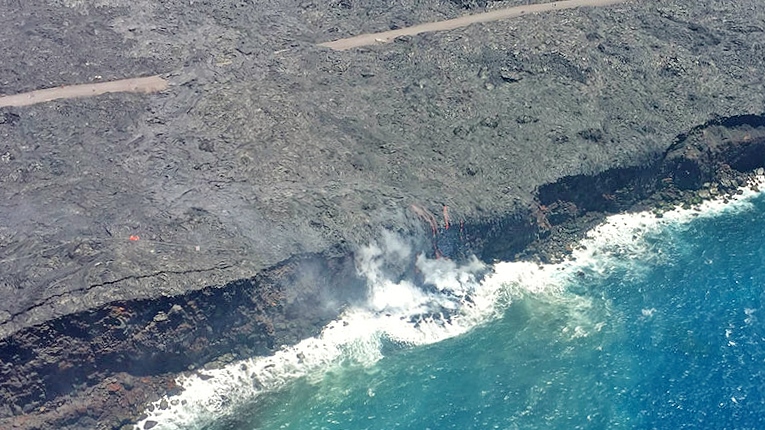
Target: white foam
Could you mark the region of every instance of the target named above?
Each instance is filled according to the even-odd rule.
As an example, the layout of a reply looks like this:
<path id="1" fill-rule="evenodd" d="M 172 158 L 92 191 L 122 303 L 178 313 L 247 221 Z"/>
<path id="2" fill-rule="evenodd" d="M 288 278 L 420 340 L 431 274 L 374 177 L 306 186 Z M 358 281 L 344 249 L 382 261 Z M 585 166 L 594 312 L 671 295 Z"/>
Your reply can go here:
<path id="1" fill-rule="evenodd" d="M 339 319 L 328 324 L 317 337 L 306 339 L 296 345 L 283 348 L 271 356 L 254 358 L 233 363 L 220 369 L 205 370 L 177 379 L 184 391 L 178 395 L 155 402 L 153 411 L 147 411 L 148 417 L 138 425 L 140 429 L 147 420 L 158 422 L 156 429 L 189 429 L 205 427 L 257 398 L 260 394 L 278 389 L 300 377 L 319 378 L 327 371 L 348 361 L 368 366 L 382 358 L 382 344 L 386 341 L 404 345 L 419 345 L 436 342 L 461 334 L 487 318 L 487 308 L 493 307 L 496 301 L 488 298 L 482 289 L 477 275 L 487 267 L 474 258 L 462 266 L 448 260 L 430 260 L 422 256 L 417 257 L 416 266 L 432 289 L 422 289 L 409 280 L 394 282 L 385 276 L 384 266 L 388 258 L 401 259 L 408 255 L 404 248 L 389 244 L 374 244 L 359 251 L 357 264 L 361 273 L 366 276 L 370 286 L 368 306 L 348 309 Z M 451 310 L 450 318 L 443 317 L 439 310 Z M 395 247 L 394 255 L 390 258 L 388 252 Z M 166 409 L 159 409 L 164 404 Z"/>
<path id="2" fill-rule="evenodd" d="M 588 273 L 605 275 L 617 265 L 628 262 L 633 269 L 639 269 L 641 264 L 634 265 L 638 259 L 645 265 L 652 265 L 663 261 L 664 257 L 659 249 L 654 248 L 644 240 L 647 235 L 658 233 L 667 228 L 682 228 L 695 219 L 717 216 L 725 212 L 734 212 L 752 209 L 753 205 L 750 200 L 761 193 L 748 186 L 739 189 L 740 193 L 732 196 L 704 201 L 700 204 L 686 209 L 678 207 L 662 213 L 660 217 L 651 212 L 626 213 L 609 216 L 606 220 L 586 233 L 585 238 L 572 246 L 573 252 L 565 262 L 550 266 L 546 266 L 546 270 L 566 271 L 570 275 L 575 275 L 586 269 Z M 753 179 L 752 184 L 761 189 L 765 183 L 765 176 L 760 176 Z"/>
<path id="3" fill-rule="evenodd" d="M 477 276 L 488 268 L 475 258 L 462 265 L 446 259 L 431 260 L 419 255 L 416 260 L 416 267 L 422 273 L 424 281 L 433 287 L 426 290 L 414 285 L 411 281 L 392 282 L 381 274 L 381 264 L 371 264 L 369 256 L 379 256 L 378 249 L 362 250 L 360 263 L 369 279 L 377 283 L 370 285 L 369 307 L 349 309 L 337 320 L 327 325 L 319 336 L 279 350 L 273 356 L 252 358 L 228 365 L 220 369 L 206 370 L 177 379 L 184 390 L 178 395 L 154 403 L 154 409 L 138 427 L 148 420 L 158 422 L 156 429 L 185 429 L 204 428 L 257 398 L 262 393 L 277 390 L 289 382 L 301 377 L 320 379 L 325 372 L 348 361 L 367 366 L 372 365 L 382 358 L 383 341 L 403 345 L 422 345 L 437 342 L 459 335 L 496 316 L 510 299 L 510 290 L 505 287 L 511 284 L 520 288 L 524 279 L 539 279 L 539 267 L 531 263 L 503 263 L 480 283 Z M 541 292 L 545 287 L 540 284 L 530 290 Z M 159 409 L 162 403 L 168 405 L 167 409 Z M 448 317 L 440 311 L 450 311 Z"/>
<path id="4" fill-rule="evenodd" d="M 608 322 L 590 320 L 588 313 L 591 306 L 590 298 L 564 293 L 573 278 L 585 273 L 589 276 L 607 276 L 617 266 L 640 270 L 639 259 L 650 265 L 663 257 L 644 238 L 669 226 L 680 226 L 699 216 L 714 216 L 724 211 L 746 209 L 755 192 L 747 188 L 726 204 L 719 200 L 708 201 L 696 208 L 667 211 L 660 219 L 650 212 L 614 215 L 589 232 L 583 240 L 575 244 L 570 258 L 560 263 L 544 265 L 528 262 L 500 262 L 488 267 L 474 258 L 462 265 L 446 259 L 431 260 L 421 255 L 416 256 L 416 266 L 428 288 L 423 288 L 408 280 L 393 282 L 386 273 L 386 263 L 399 264 L 413 258 L 411 248 L 390 234 L 384 234 L 381 244 L 373 244 L 357 252 L 357 268 L 367 279 L 370 288 L 368 306 L 349 309 L 323 329 L 320 335 L 281 349 L 271 356 L 254 358 L 236 362 L 221 368 L 179 377 L 178 384 L 184 388 L 180 394 L 155 402 L 152 411 L 145 411 L 148 417 L 137 425 L 140 429 L 147 420 L 158 422 L 154 429 L 191 429 L 208 427 L 222 417 L 232 414 L 262 394 L 282 388 L 288 383 L 302 377 L 320 380 L 327 371 L 350 361 L 368 367 L 383 358 L 383 343 L 390 342 L 405 345 L 429 344 L 459 335 L 499 315 L 514 298 L 531 294 L 562 302 L 570 323 L 562 329 L 563 335 L 572 340 L 600 331 Z M 644 310 L 644 317 L 650 317 L 652 311 Z M 760 187 L 765 183 L 765 178 L 758 178 Z M 163 410 L 159 406 L 166 403 L 168 407 Z"/>

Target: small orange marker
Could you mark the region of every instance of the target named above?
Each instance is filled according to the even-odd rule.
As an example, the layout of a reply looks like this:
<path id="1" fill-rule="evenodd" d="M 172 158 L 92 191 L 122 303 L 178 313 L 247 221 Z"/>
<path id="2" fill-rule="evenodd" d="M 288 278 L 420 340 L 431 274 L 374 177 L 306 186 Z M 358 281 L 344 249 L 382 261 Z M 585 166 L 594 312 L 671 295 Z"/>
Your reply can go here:
<path id="1" fill-rule="evenodd" d="M 137 235 L 130 235 L 129 238 L 130 241 L 137 241 L 141 238 Z"/>

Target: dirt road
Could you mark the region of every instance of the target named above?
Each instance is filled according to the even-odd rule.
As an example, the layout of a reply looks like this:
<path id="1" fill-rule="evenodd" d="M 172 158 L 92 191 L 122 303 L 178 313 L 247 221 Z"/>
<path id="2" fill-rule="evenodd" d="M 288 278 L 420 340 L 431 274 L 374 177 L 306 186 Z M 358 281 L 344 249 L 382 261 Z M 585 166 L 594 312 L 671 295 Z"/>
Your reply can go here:
<path id="1" fill-rule="evenodd" d="M 40 90 L 8 96 L 0 97 L 0 107 L 17 106 L 25 106 L 60 99 L 95 96 L 107 93 L 122 92 L 149 93 L 161 91 L 167 88 L 168 82 L 159 76 L 154 76 L 126 79 L 108 82 L 65 86 Z"/>
<path id="2" fill-rule="evenodd" d="M 558 2 L 554 8 L 577 7 L 418 36 L 412 43 L 336 51 L 296 41 L 335 28 L 353 33 L 327 33 L 320 42 L 467 14 L 457 2 L 438 0 L 383 2 L 305 2 L 298 17 L 295 0 L 259 2 L 196 2 L 133 0 L 126 2 L 0 1 L 2 92 L 26 103 L 60 97 L 102 94 L 104 87 L 62 88 L 17 96 L 28 90 L 163 74 L 169 87 L 154 94 L 126 93 L 0 109 L 0 376 L 0 428 L 77 430 L 101 426 L 128 427 L 145 398 L 176 387 L 160 381 L 144 390 L 137 379 L 202 367 L 215 357 L 253 357 L 297 343 L 354 302 L 349 293 L 366 294 L 366 285 L 356 274 L 353 250 L 381 239 L 384 230 L 412 234 L 415 252 L 476 255 L 487 261 L 533 256 L 545 261 L 559 259 L 580 230 L 561 224 L 581 218 L 581 226 L 591 225 L 597 212 L 619 209 L 661 183 L 649 166 L 669 149 L 706 142 L 705 135 L 731 137 L 735 131 L 702 127 L 710 118 L 724 118 L 751 135 L 765 120 L 745 120 L 765 107 L 765 87 L 755 76 L 765 76 L 765 50 L 754 22 L 765 22 L 762 0 L 717 3 L 713 13 L 699 0 L 629 1 L 596 8 L 593 2 Z M 713 182 L 684 174 L 687 159 L 675 158 L 667 168 L 655 165 L 661 179 L 672 176 L 674 185 Z M 741 166 L 759 160 L 753 134 L 746 145 L 727 147 Z M 436 215 L 437 238 L 410 208 L 413 203 Z M 715 158 L 694 159 L 700 174 L 715 174 Z M 233 49 L 239 51 L 230 67 L 213 66 Z M 527 245 L 538 237 L 547 237 L 551 248 Z M 390 271 L 409 269 L 409 261 L 388 263 Z M 441 210 L 448 205 L 452 226 L 447 232 Z M 682 196 L 695 199 L 697 192 L 683 189 Z M 464 33 L 471 43 L 454 42 Z"/>
<path id="3" fill-rule="evenodd" d="M 391 42 L 397 37 L 415 35 L 426 32 L 450 30 L 467 26 L 476 23 L 488 22 L 521 16 L 525 14 L 536 13 L 558 10 L 570 9 L 585 6 L 605 6 L 614 4 L 623 3 L 628 0 L 566 0 L 554 2 L 512 7 L 478 14 L 463 16 L 458 18 L 442 21 L 427 23 L 399 29 L 377 33 L 365 34 L 349 38 L 326 42 L 318 45 L 337 50 L 346 50 L 358 47 Z"/>
<path id="4" fill-rule="evenodd" d="M 346 50 L 358 47 L 393 41 L 397 37 L 408 35 L 414 35 L 426 32 L 449 30 L 467 26 L 475 23 L 488 22 L 530 14 L 558 10 L 570 9 L 585 6 L 603 6 L 622 3 L 628 0 L 566 0 L 556 2 L 519 6 L 466 16 L 448 20 L 422 24 L 390 31 L 362 35 L 318 44 L 336 50 Z M 167 81 L 156 75 L 147 77 L 135 78 L 99 83 L 65 86 L 0 97 L 0 107 L 17 106 L 25 106 L 60 99 L 95 96 L 107 93 L 122 92 L 149 93 L 157 92 L 166 89 L 168 85 Z"/>

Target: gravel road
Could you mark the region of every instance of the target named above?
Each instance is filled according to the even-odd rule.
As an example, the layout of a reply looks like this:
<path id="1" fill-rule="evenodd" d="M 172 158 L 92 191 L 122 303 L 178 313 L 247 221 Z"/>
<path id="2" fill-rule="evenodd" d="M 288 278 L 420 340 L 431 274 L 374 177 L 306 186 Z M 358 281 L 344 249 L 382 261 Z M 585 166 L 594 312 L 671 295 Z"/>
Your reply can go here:
<path id="1" fill-rule="evenodd" d="M 573 2 L 526 7 L 526 1 L 410 0 L 196 1 L 180 0 L 31 0 L 0 2 L 0 94 L 11 95 L 81 84 L 89 85 L 152 76 L 149 87 L 122 86 L 95 97 L 61 98 L 33 105 L 0 107 L 0 418 L 31 423 L 42 405 L 52 414 L 67 395 L 80 393 L 94 381 L 83 375 L 110 376 L 109 363 L 131 363 L 133 375 L 178 371 L 220 355 L 261 352 L 311 333 L 344 304 L 331 282 L 335 273 L 353 279 L 352 252 L 378 238 L 384 229 L 413 236 L 426 251 L 475 250 L 487 258 L 511 257 L 529 240 L 544 234 L 544 219 L 538 193 L 561 181 L 609 191 L 609 172 L 635 172 L 661 158 L 683 135 L 713 120 L 761 115 L 765 109 L 765 51 L 762 47 L 765 16 L 760 0 L 615 1 L 598 8 Z M 493 17 L 514 10 L 515 18 L 401 36 L 385 35 L 387 31 L 412 31 L 421 23 L 447 23 L 462 16 Z M 95 428 L 101 417 L 71 415 L 51 428 Z M 360 34 L 372 35 L 372 44 L 339 51 L 320 44 L 348 39 Z M 755 142 L 754 119 L 735 131 Z M 724 143 L 732 132 L 723 125 L 714 134 Z M 438 237 L 420 215 L 433 213 Z M 445 232 L 445 206 L 453 225 L 466 227 Z M 507 240 L 488 245 L 480 235 Z M 90 94 L 98 87 L 69 87 Z M 129 423 L 125 416 L 107 422 Z"/>

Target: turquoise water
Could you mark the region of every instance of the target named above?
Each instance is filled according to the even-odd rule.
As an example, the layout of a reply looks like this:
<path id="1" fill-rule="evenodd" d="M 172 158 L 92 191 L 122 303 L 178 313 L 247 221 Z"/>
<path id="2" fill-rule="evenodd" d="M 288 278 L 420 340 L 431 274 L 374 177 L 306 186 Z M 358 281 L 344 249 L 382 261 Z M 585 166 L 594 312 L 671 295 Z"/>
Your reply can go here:
<path id="1" fill-rule="evenodd" d="M 765 429 L 765 317 L 762 306 L 765 283 L 765 198 L 760 197 L 714 216 L 668 224 L 643 234 L 639 247 L 602 253 L 608 264 L 591 261 L 581 266 L 559 289 L 541 294 L 517 288 L 498 316 L 460 335 L 426 345 L 407 346 L 382 338 L 382 358 L 369 365 L 346 359 L 320 373 L 295 379 L 246 408 L 244 429 L 505 429 L 646 428 Z"/>
<path id="2" fill-rule="evenodd" d="M 528 262 L 504 262 L 488 265 L 475 261 L 460 265 L 446 259 L 432 260 L 416 255 L 404 240 L 386 232 L 379 241 L 357 251 L 357 269 L 369 282 L 369 302 L 348 310 L 318 336 L 278 350 L 273 356 L 252 358 L 217 369 L 203 370 L 178 379 L 184 391 L 155 405 L 139 428 L 183 430 L 368 429 L 686 429 L 765 429 L 765 329 L 762 302 L 765 285 L 765 196 L 759 195 L 727 205 L 717 203 L 695 210 L 669 212 L 661 220 L 649 213 L 614 216 L 575 246 L 572 259 L 556 265 L 539 266 Z M 424 284 L 390 275 L 385 268 L 414 259 Z"/>

